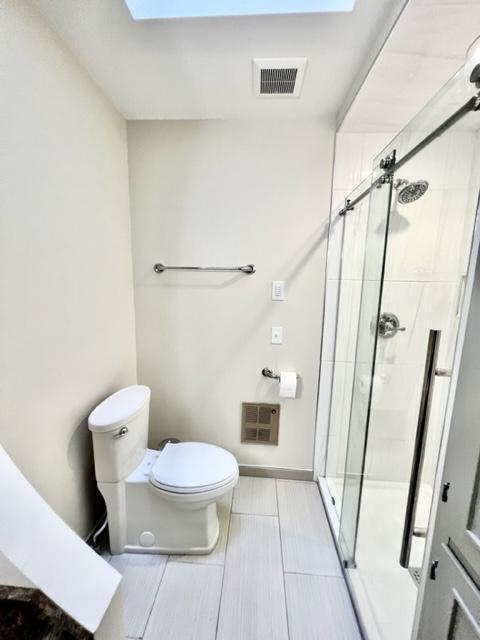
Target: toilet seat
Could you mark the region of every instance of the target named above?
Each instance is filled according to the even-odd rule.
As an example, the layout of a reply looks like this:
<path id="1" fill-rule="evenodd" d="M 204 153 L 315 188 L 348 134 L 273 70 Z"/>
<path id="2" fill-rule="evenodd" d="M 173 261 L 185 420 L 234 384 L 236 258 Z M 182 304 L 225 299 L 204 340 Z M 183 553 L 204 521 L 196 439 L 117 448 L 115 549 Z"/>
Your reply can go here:
<path id="1" fill-rule="evenodd" d="M 214 445 L 196 442 L 184 442 L 182 443 L 168 443 L 158 457 L 151 470 L 149 480 L 156 487 L 168 492 L 190 494 L 199 493 L 217 489 L 229 483 L 238 476 L 238 465 L 234 456 L 224 449 Z"/>

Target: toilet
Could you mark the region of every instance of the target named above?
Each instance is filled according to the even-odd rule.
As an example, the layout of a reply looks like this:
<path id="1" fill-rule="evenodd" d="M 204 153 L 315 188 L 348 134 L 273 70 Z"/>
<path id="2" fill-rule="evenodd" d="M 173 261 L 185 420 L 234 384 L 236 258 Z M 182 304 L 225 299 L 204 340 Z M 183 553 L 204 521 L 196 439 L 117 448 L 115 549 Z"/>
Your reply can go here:
<path id="1" fill-rule="evenodd" d="M 150 388 L 142 385 L 133 385 L 117 391 L 98 405 L 89 416 L 88 425 L 92 434 L 97 485 L 106 502 L 111 554 L 133 553 L 208 554 L 213 550 L 219 536 L 219 525 L 216 507 L 216 501 L 238 483 L 238 463 L 231 453 L 215 445 L 198 442 L 167 443 L 162 451 L 147 449 L 150 395 Z"/>

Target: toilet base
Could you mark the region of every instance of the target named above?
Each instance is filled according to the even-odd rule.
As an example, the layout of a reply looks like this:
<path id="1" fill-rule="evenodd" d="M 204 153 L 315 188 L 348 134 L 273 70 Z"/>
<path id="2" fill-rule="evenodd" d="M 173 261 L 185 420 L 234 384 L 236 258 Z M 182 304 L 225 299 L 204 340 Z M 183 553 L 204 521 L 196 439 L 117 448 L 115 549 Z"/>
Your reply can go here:
<path id="1" fill-rule="evenodd" d="M 131 545 L 126 545 L 124 548 L 124 553 L 155 554 L 182 555 L 208 555 L 213 551 L 218 541 L 220 529 L 217 517 L 217 530 L 214 538 L 210 545 L 206 547 L 194 547 L 182 548 L 160 547 L 156 546 L 152 547 L 148 547 Z"/>
<path id="2" fill-rule="evenodd" d="M 133 481 L 128 479 L 119 483 L 98 483 L 98 487 L 106 502 L 108 521 L 111 553 L 115 555 L 124 553 L 181 554 L 196 555 L 209 554 L 214 548 L 219 538 L 219 524 L 216 507 L 216 501 L 235 486 L 238 480 L 238 474 L 231 482 L 220 488 L 202 493 L 190 494 L 178 494 L 164 491 L 152 485 L 147 478 L 139 481 L 137 476 Z"/>

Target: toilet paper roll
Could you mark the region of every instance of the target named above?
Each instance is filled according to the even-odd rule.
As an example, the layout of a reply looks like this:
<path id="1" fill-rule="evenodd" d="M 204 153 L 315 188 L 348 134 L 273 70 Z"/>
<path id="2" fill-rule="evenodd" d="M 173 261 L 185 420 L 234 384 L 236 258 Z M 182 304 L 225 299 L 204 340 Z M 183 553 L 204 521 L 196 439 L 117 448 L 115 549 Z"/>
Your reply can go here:
<path id="1" fill-rule="evenodd" d="M 283 398 L 295 398 L 297 389 L 297 376 L 296 372 L 280 372 L 280 387 L 279 396 Z"/>

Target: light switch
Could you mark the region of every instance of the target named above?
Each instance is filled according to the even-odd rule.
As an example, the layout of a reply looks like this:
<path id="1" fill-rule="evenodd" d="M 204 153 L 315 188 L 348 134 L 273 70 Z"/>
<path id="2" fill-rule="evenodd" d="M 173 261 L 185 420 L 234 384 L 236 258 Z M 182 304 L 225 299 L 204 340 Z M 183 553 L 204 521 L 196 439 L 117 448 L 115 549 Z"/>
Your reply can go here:
<path id="1" fill-rule="evenodd" d="M 271 328 L 271 344 L 282 344 L 283 340 L 283 327 L 276 326 Z"/>
<path id="2" fill-rule="evenodd" d="M 272 294 L 271 299 L 274 301 L 281 301 L 285 300 L 285 281 L 272 281 Z"/>

